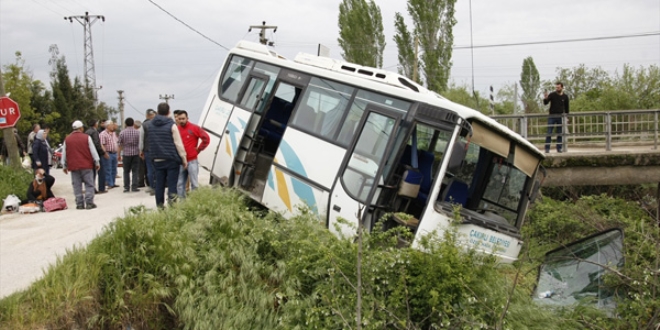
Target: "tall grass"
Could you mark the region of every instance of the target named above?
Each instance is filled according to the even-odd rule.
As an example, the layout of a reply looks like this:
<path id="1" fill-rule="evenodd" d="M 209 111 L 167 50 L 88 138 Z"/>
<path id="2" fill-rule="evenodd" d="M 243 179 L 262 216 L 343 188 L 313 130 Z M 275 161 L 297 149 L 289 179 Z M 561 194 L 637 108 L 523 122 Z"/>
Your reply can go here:
<path id="1" fill-rule="evenodd" d="M 71 250 L 46 271 L 44 277 L 29 288 L 0 301 L 0 328 L 6 329 L 141 329 L 355 329 L 357 246 L 347 239 L 337 239 L 311 214 L 287 220 L 249 205 L 243 196 L 230 190 L 199 189 L 184 202 L 162 211 L 153 211 L 138 207 L 108 226 L 107 230 L 85 248 Z M 366 236 L 363 264 L 362 329 L 431 329 L 435 328 L 534 329 L 565 329 L 582 327 L 574 317 L 537 307 L 531 302 L 529 286 L 523 285 L 511 292 L 514 267 L 497 265 L 494 260 L 458 249 L 449 234 L 441 244 L 427 244 L 428 253 L 396 247 L 404 229 L 375 233 Z"/>

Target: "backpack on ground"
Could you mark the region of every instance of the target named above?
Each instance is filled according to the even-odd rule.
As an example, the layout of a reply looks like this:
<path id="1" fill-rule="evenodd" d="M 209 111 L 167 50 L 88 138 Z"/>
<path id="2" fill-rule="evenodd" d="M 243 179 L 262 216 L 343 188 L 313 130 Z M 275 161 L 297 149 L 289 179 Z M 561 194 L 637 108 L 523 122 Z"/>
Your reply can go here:
<path id="1" fill-rule="evenodd" d="M 45 212 L 50 212 L 54 211 L 67 209 L 66 199 L 59 197 L 52 197 L 43 202 L 43 207 Z"/>

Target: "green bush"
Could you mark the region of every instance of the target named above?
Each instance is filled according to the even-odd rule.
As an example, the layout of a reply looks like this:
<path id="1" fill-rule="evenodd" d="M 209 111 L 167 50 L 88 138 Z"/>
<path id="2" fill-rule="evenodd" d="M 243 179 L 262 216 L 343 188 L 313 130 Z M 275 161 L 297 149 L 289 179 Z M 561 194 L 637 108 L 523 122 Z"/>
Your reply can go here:
<path id="1" fill-rule="evenodd" d="M 21 170 L 17 171 L 10 166 L 0 165 L 0 199 L 5 199 L 8 195 L 13 194 L 17 196 L 22 200 L 26 200 L 28 186 L 34 178 L 32 172 L 28 170 Z"/>
<path id="2" fill-rule="evenodd" d="M 149 211 L 139 206 L 108 226 L 107 230 L 85 248 L 70 251 L 47 270 L 44 277 L 29 288 L 0 301 L 0 329 L 69 328 L 112 329 L 121 328 L 148 329 L 323 329 L 356 328 L 358 245 L 351 240 L 335 238 L 311 213 L 287 220 L 269 212 L 251 208 L 243 196 L 231 190 L 199 189 L 184 202 L 162 211 Z M 637 265 L 625 271 L 624 277 L 613 278 L 610 283 L 630 296 L 640 298 L 621 303 L 617 318 L 613 320 L 585 306 L 557 311 L 535 305 L 531 298 L 533 269 L 541 254 L 530 250 L 516 267 L 496 264 L 493 259 L 457 248 L 452 233 L 447 233 L 441 242 L 423 241 L 425 252 L 396 246 L 408 235 L 402 227 L 386 232 L 364 234 L 361 270 L 361 325 L 363 329 L 429 329 L 442 328 L 465 329 L 536 329 L 637 328 L 650 324 L 659 305 L 643 293 L 644 285 L 657 289 L 657 275 L 648 267 L 657 255 L 650 236 L 628 234 L 626 238 L 642 243 L 640 250 L 627 250 L 627 265 Z M 561 232 L 575 236 L 596 230 L 578 219 L 596 216 L 607 224 L 633 223 L 639 215 L 627 204 L 603 197 L 583 198 L 577 206 L 546 200 L 536 205 L 525 227 L 530 239 L 550 246 L 566 240 L 555 232 L 569 225 L 577 233 Z M 637 219 L 638 232 L 654 232 L 648 225 L 642 230 Z"/>

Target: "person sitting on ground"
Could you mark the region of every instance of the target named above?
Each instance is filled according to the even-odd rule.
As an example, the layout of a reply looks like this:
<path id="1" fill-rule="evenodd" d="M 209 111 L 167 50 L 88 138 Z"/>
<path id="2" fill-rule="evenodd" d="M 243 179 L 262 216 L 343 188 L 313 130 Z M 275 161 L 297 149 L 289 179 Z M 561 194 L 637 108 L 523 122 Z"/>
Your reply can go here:
<path id="1" fill-rule="evenodd" d="M 38 168 L 35 173 L 35 178 L 28 187 L 27 194 L 27 200 L 30 202 L 42 202 L 48 199 L 48 198 L 55 197 L 51 189 L 55 182 L 55 178 L 51 175 L 47 174 L 43 168 Z"/>

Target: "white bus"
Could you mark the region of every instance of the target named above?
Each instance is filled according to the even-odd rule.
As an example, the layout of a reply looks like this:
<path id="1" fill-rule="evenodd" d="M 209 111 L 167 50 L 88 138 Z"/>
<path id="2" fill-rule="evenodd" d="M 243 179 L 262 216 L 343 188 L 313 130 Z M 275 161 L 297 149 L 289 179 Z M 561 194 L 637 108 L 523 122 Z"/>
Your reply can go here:
<path id="1" fill-rule="evenodd" d="M 461 242 L 485 253 L 492 253 L 506 263 L 516 260 L 522 244 L 520 230 L 527 209 L 539 184 L 540 163 L 545 155 L 520 136 L 479 112 L 454 103 L 398 74 L 308 54 L 299 54 L 293 61 L 285 59 L 264 45 L 241 40 L 229 53 L 222 69 L 213 86 L 200 119 L 200 124 L 211 136 L 210 148 L 199 156 L 200 165 L 210 171 L 212 182 L 242 190 L 258 203 L 287 217 L 293 216 L 304 207 L 316 213 L 331 230 L 348 238 L 355 234 L 360 220 L 369 231 L 383 215 L 407 214 L 393 217 L 387 224 L 408 226 L 414 234 L 413 248 L 425 234 L 434 233 L 440 236 L 453 220 L 457 204 L 461 206 L 457 228 Z"/>

